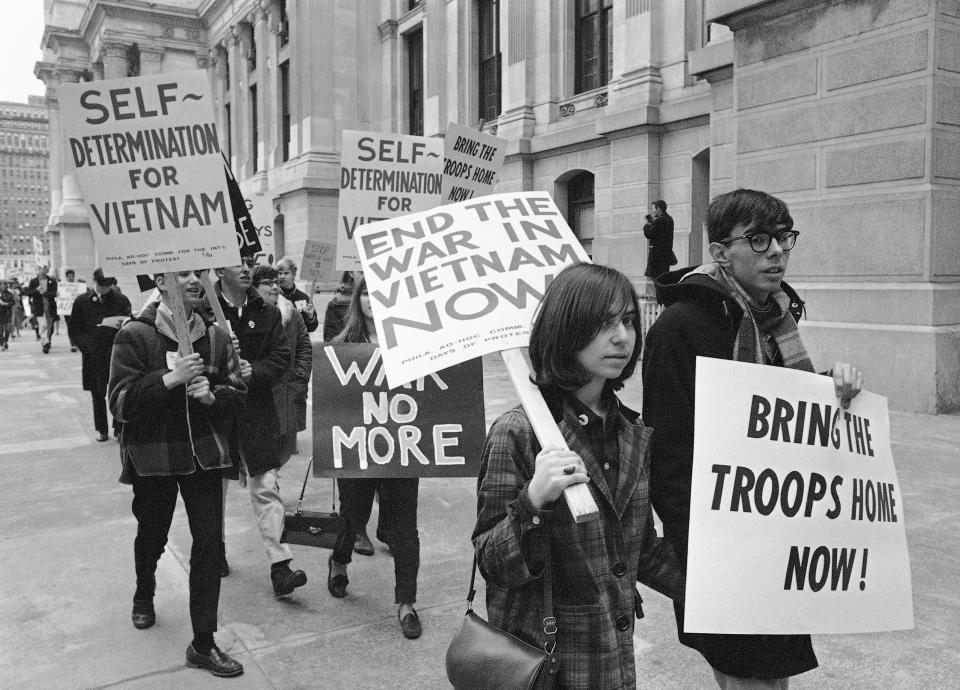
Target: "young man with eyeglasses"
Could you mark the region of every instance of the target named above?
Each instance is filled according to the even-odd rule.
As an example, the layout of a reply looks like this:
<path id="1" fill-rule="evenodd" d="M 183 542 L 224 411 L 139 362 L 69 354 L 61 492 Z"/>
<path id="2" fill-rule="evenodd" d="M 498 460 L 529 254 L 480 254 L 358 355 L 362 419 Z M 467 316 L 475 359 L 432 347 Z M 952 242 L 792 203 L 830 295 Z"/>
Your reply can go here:
<path id="1" fill-rule="evenodd" d="M 804 301 L 782 280 L 798 235 L 785 202 L 761 191 L 739 189 L 715 198 L 706 213 L 711 263 L 666 273 L 656 280 L 658 299 L 667 307 L 647 333 L 643 357 L 643 420 L 652 428 L 650 498 L 662 522 L 665 536 L 686 570 L 693 452 L 696 356 L 704 356 L 815 372 L 796 325 L 804 312 Z M 711 666 L 720 688 L 786 689 L 790 678 L 818 666 L 809 635 L 717 635 L 683 632 L 684 609 L 682 603 L 675 603 L 679 641 L 701 652 Z M 862 374 L 850 365 L 837 363 L 833 369 L 836 392 L 845 408 L 862 387 Z"/>

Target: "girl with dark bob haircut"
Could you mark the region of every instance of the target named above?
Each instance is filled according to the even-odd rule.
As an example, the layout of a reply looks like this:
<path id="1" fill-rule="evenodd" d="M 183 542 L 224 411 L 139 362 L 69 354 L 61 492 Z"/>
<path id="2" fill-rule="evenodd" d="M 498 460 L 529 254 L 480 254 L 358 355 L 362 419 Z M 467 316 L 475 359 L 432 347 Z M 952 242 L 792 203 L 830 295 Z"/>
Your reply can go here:
<path id="1" fill-rule="evenodd" d="M 638 298 L 629 279 L 617 270 L 594 264 L 577 264 L 562 271 L 550 284 L 535 317 L 529 344 L 529 354 L 533 368 L 533 381 L 542 388 L 577 389 L 588 381 L 589 376 L 576 356 L 604 328 L 629 313 L 636 320 L 639 314 Z M 637 336 L 629 359 L 621 374 L 608 382 L 609 389 L 616 391 L 622 388 L 625 380 L 632 376 L 642 348 L 641 338 Z"/>
<path id="2" fill-rule="evenodd" d="M 672 552 L 654 532 L 648 489 L 650 428 L 644 426 L 637 413 L 622 406 L 614 393 L 632 373 L 641 347 L 636 326 L 637 298 L 628 279 L 615 269 L 584 263 L 564 269 L 547 288 L 536 315 L 529 348 L 536 381 L 570 450 L 541 447 L 522 406 L 507 412 L 492 425 L 484 446 L 478 485 L 478 517 L 472 537 L 478 566 L 485 579 L 489 623 L 541 649 L 552 641 L 545 639 L 544 586 L 549 581 L 553 615 L 556 620 L 555 651 L 561 665 L 556 677 L 557 688 L 636 688 L 633 626 L 642 609 L 634 585 L 637 580 L 671 597 L 683 597 L 683 578 Z M 588 488 L 600 511 L 597 520 L 576 524 L 562 497 L 565 487 L 580 483 Z"/>

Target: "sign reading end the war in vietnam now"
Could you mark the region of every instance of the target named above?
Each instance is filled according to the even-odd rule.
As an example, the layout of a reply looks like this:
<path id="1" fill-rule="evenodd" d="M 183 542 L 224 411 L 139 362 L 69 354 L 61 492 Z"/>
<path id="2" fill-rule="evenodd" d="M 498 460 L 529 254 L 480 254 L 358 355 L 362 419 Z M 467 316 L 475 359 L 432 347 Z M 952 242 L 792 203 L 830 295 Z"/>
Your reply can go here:
<path id="1" fill-rule="evenodd" d="M 395 386 L 486 353 L 527 346 L 534 312 L 548 284 L 566 265 L 590 261 L 549 195 L 544 192 L 522 192 L 489 196 L 361 227 L 355 237 L 367 285 L 389 383 Z"/>
<path id="2" fill-rule="evenodd" d="M 340 271 L 361 269 L 352 238 L 357 229 L 364 224 L 430 209 L 440 204 L 443 139 L 428 137 L 343 130 L 342 137 L 341 172 L 338 219 L 336 269 Z"/>
<path id="3" fill-rule="evenodd" d="M 483 398 L 482 365 L 478 359 L 426 376 L 402 387 L 387 389 L 378 347 L 370 344 L 318 344 L 314 344 L 314 423 L 314 475 L 322 477 L 384 478 L 478 476 L 485 429 Z"/>
<path id="4" fill-rule="evenodd" d="M 905 533 L 903 500 L 892 457 L 886 399 L 863 390 L 846 411 L 841 408 L 830 377 L 791 370 L 698 357 L 696 374 L 695 431 L 687 577 L 685 631 L 694 632 L 753 634 L 850 633 L 913 628 L 911 578 Z"/>
<path id="5" fill-rule="evenodd" d="M 60 97 L 68 159 L 83 193 L 101 267 L 105 274 L 139 274 L 193 269 L 208 266 L 239 264 L 237 241 L 206 72 L 194 71 L 132 78 L 60 85 Z"/>

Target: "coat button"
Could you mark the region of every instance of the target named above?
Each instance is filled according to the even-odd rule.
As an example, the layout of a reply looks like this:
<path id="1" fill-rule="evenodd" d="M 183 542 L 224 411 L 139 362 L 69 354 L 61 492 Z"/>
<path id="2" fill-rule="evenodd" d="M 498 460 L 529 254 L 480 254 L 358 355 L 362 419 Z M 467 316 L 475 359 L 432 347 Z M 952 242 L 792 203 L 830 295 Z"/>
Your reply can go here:
<path id="1" fill-rule="evenodd" d="M 621 577 L 625 574 L 627 570 L 626 565 L 622 562 L 617 561 L 613 566 L 612 571 L 615 576 Z"/>
<path id="2" fill-rule="evenodd" d="M 617 617 L 616 621 L 616 625 L 618 629 L 625 631 L 630 629 L 631 621 L 629 617 L 622 615 Z"/>

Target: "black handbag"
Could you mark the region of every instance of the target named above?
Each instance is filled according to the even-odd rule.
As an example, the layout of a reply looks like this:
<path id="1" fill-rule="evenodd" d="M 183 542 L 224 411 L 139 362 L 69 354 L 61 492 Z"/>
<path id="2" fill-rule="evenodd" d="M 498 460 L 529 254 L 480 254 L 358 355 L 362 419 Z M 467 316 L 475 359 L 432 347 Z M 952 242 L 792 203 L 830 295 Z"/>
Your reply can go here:
<path id="1" fill-rule="evenodd" d="M 311 458 L 303 484 L 296 511 L 285 511 L 283 532 L 280 539 L 281 543 L 287 543 L 322 548 L 333 549 L 338 541 L 347 529 L 347 521 L 344 515 L 336 513 L 336 480 L 333 480 L 333 503 L 331 512 L 305 511 L 301 509 L 306 486 L 312 466 L 313 459 Z"/>
<path id="2" fill-rule="evenodd" d="M 560 663 L 555 652 L 557 627 L 552 608 L 552 587 L 550 567 L 550 557 L 548 553 L 543 577 L 544 591 L 543 645 L 538 648 L 490 624 L 473 611 L 474 588 L 477 563 L 475 555 L 467 602 L 467 610 L 461 628 L 448 646 L 445 663 L 448 680 L 456 690 L 474 690 L 478 688 L 496 688 L 506 690 L 551 690 L 555 685 Z"/>

